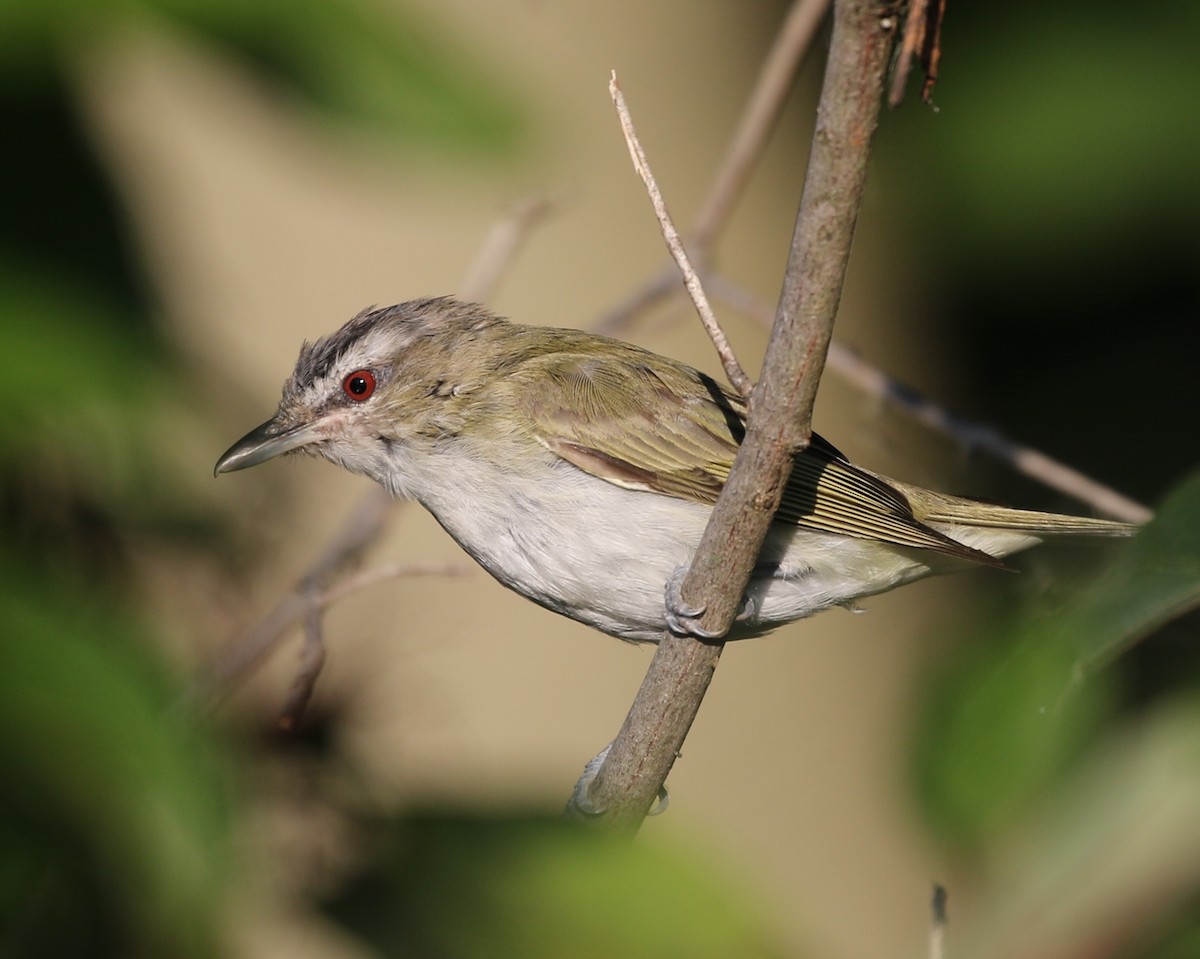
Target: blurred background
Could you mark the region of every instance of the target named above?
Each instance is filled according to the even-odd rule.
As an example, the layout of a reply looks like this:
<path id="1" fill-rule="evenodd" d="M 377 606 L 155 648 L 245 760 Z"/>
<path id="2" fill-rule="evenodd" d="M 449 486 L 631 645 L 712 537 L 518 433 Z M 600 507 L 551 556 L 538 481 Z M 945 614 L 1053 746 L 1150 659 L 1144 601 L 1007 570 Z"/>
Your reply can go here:
<path id="1" fill-rule="evenodd" d="M 552 200 L 488 302 L 523 323 L 592 327 L 665 265 L 663 242 L 620 135 L 606 87 L 615 68 L 668 203 L 682 226 L 700 209 L 787 3 L 550 4 L 504 0 L 315 0 L 234 5 L 217 0 L 0 4 L 0 116 L 4 131 L 0 277 L 0 956 L 925 956 L 932 882 L 950 890 L 950 953 L 959 956 L 1195 956 L 1200 948 L 1200 507 L 1196 469 L 1200 199 L 1195 4 L 949 4 L 936 113 L 915 97 L 882 119 L 836 338 L 865 359 L 952 409 L 1041 449 L 1160 511 L 1159 520 L 1131 544 L 1051 545 L 1021 558 L 1019 577 L 985 571 L 921 583 L 730 648 L 669 783 L 673 802 L 630 849 L 564 828 L 556 818 L 585 762 L 615 734 L 652 655 L 550 614 L 497 586 L 415 505 L 397 506 L 362 563 L 460 563 L 467 575 L 397 579 L 342 599 L 324 617 L 328 659 L 299 730 L 277 729 L 301 655 L 298 630 L 235 682 L 209 682 L 341 530 L 371 485 L 311 459 L 291 459 L 213 481 L 212 463 L 231 442 L 270 415 L 299 348 L 367 306 L 457 291 L 490 229 L 530 196 Z M 817 403 L 816 428 L 861 464 L 909 481 L 1034 507 L 1088 512 L 952 439 L 926 430 L 829 371 Z M 713 252 L 722 274 L 770 306 L 778 289 L 800 190 L 828 27 L 803 66 L 773 137 Z M 720 369 L 688 305 L 677 295 L 638 315 L 620 335 L 713 372 Z M 720 309 L 744 365 L 757 368 L 767 333 L 755 317 Z"/>

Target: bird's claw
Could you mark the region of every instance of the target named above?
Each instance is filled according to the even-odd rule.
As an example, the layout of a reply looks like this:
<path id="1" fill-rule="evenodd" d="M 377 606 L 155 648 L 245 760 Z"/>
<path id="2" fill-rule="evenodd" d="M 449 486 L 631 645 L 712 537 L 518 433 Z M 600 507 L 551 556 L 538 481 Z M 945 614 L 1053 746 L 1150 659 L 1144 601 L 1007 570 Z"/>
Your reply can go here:
<path id="1" fill-rule="evenodd" d="M 707 606 L 694 607 L 684 602 L 681 591 L 682 583 L 687 571 L 688 566 L 679 566 L 673 573 L 666 584 L 665 595 L 665 618 L 668 629 L 673 633 L 680 635 L 691 635 L 703 640 L 714 640 L 722 638 L 727 632 L 713 630 L 700 625 L 700 620 L 706 611 Z M 744 595 L 738 612 L 734 618 L 734 622 L 743 623 L 751 621 L 756 614 L 757 606 L 754 599 Z"/>
<path id="2" fill-rule="evenodd" d="M 725 633 L 712 630 L 702 626 L 699 622 L 708 607 L 703 605 L 698 607 L 692 606 L 684 602 L 681 591 L 682 583 L 688 568 L 685 564 L 676 568 L 667 582 L 665 590 L 665 618 L 668 629 L 674 634 L 686 636 L 690 635 L 703 640 L 713 640 L 721 638 Z"/>
<path id="3" fill-rule="evenodd" d="M 563 812 L 568 818 L 581 819 L 590 819 L 603 814 L 604 809 L 596 807 L 592 802 L 590 796 L 590 788 L 599 770 L 611 749 L 612 743 L 609 743 L 595 756 L 586 763 L 585 768 L 576 784 Z"/>
<path id="4" fill-rule="evenodd" d="M 744 623 L 751 622 L 754 618 L 757 611 L 757 605 L 755 600 L 751 597 L 743 594 L 742 603 L 738 611 L 733 620 L 738 623 Z"/>

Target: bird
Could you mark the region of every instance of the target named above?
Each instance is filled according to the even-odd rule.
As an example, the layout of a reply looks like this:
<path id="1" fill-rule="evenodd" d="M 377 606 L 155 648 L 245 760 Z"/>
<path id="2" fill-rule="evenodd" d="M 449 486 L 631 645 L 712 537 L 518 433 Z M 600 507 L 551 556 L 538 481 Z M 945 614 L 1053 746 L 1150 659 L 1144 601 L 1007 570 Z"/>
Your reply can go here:
<path id="1" fill-rule="evenodd" d="M 361 311 L 330 336 L 303 345 L 273 417 L 234 443 L 217 461 L 214 474 L 238 471 L 295 451 L 315 455 L 379 483 L 395 497 L 418 501 L 471 557 L 500 583 L 544 607 L 626 641 L 658 642 L 667 630 L 709 638 L 677 591 L 746 431 L 747 401 L 727 386 L 688 365 L 622 341 L 580 330 L 516 324 L 477 304 L 436 296 Z M 1011 508 L 923 489 L 856 466 L 815 432 L 809 445 L 793 457 L 792 471 L 727 639 L 758 636 L 831 607 L 857 608 L 857 601 L 929 575 L 977 567 L 1009 568 L 1003 558 L 1059 533 L 1127 537 L 1137 527 L 1113 520 Z"/>

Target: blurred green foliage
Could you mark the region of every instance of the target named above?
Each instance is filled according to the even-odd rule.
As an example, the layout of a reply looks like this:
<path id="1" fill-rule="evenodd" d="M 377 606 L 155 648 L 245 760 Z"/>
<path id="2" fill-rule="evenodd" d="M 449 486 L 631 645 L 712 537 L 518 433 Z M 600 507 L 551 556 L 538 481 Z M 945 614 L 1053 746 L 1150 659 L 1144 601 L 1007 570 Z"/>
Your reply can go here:
<path id="1" fill-rule="evenodd" d="M 198 382 L 159 331 L 153 285 L 130 227 L 126 205 L 78 112 L 73 57 L 132 23 L 150 22 L 220 48 L 289 99 L 296 109 L 345 123 L 364 123 L 412 144 L 496 156 L 519 142 L 521 112 L 477 59 L 403 10 L 342 0 L 252 4 L 211 1 L 114 4 L 104 0 L 0 1 L 0 121 L 7 145 L 0 152 L 5 214 L 0 217 L 0 957 L 213 956 L 227 951 L 228 908 L 240 875 L 234 849 L 239 753 L 175 706 L 182 692 L 135 613 L 128 542 L 211 548 L 221 520 L 196 504 L 194 478 L 181 474 L 163 440 L 188 420 Z"/>
<path id="2" fill-rule="evenodd" d="M 1104 721 L 1113 718 L 1119 699 L 1119 673 L 1101 670 L 1126 649 L 1162 625 L 1200 607 L 1200 473 L 1196 473 L 1166 499 L 1156 516 L 1136 537 L 1116 547 L 1100 569 L 1053 602 L 1027 603 L 1008 616 L 979 617 L 991 625 L 973 634 L 922 699 L 924 710 L 916 765 L 918 787 L 931 822 L 954 842 L 978 841 L 995 834 L 1041 795 L 1042 790 L 1093 742 Z"/>
<path id="3" fill-rule="evenodd" d="M 0 0 L 0 63 L 7 64 L 13 81 L 26 82 L 31 74 L 53 73 L 54 65 L 70 55 L 72 44 L 100 39 L 123 24 L 143 18 L 189 33 L 193 40 L 219 46 L 290 99 L 294 105 L 341 123 L 362 123 L 414 145 L 490 151 L 512 150 L 522 135 L 522 114 L 503 84 L 478 58 L 402 4 L 379 5 L 355 0 L 263 0 L 254 4 L 227 0 L 143 0 L 118 5 L 105 0 L 59 0 L 43 3 Z"/>
<path id="4" fill-rule="evenodd" d="M 1181 670 L 1168 687 L 1135 703 L 1124 693 L 1122 670 L 1111 668 L 1119 655 L 1163 624 L 1189 616 L 1194 661 L 1200 591 L 1200 473 L 1194 474 L 1167 498 L 1153 521 L 1135 538 L 1120 545 L 1099 569 L 1063 595 L 989 618 L 943 663 L 924 692 L 912 768 L 923 813 L 933 832 L 959 855 L 1006 878 L 996 879 L 989 920 L 997 926 L 981 938 L 1008 944 L 984 955 L 1023 955 L 1058 937 L 1083 941 L 1100 936 L 1108 940 L 1106 955 L 1171 955 L 1195 933 L 1194 901 L 1200 893 L 1200 695 L 1193 675 Z M 1157 904 L 1149 917 L 1167 928 L 1141 932 L 1148 916 L 1126 917 L 1153 888 Z M 1069 931 L 1046 929 L 1047 903 L 1056 904 L 1049 912 Z M 1109 922 L 1119 927 L 1100 934 Z"/>
<path id="5" fill-rule="evenodd" d="M 1130 543 L 1101 550 L 1098 567 L 1078 581 L 1047 594 L 1036 576 L 1005 584 L 1001 610 L 986 602 L 960 622 L 940 627 L 960 633 L 922 685 L 910 771 L 922 817 L 961 868 L 992 893 L 979 892 L 996 927 L 983 936 L 1003 945 L 967 955 L 1184 955 L 1193 940 L 1200 876 L 1171 855 L 1173 844 L 1184 858 L 1197 824 L 1176 801 L 1191 794 L 1200 759 L 1190 704 L 1200 691 L 1200 476 L 1196 471 L 1200 417 L 1192 368 L 1200 347 L 1200 186 L 1189 160 L 1200 148 L 1200 121 L 1189 103 L 1199 81 L 1191 46 L 1200 8 L 1183 0 L 1141 7 L 1068 1 L 1055 4 L 949 5 L 935 116 L 913 102 L 884 120 L 876 157 L 890 203 L 907 225 L 927 348 L 957 389 L 954 406 L 1159 507 L 1156 520 Z M 1124 845 L 1151 821 L 1175 831 L 1159 844 L 1143 839 L 1141 856 Z M 1081 919 L 1071 932 L 1048 932 L 1041 919 L 1069 913 L 1079 898 Z M 1136 761 L 1162 747 L 1174 764 L 1147 775 Z M 1033 504 L 1046 493 L 1014 484 L 1006 499 Z M 1110 864 L 1125 870 L 1124 882 L 1102 883 Z"/>
<path id="6" fill-rule="evenodd" d="M 47 576 L 43 570 L 5 554 L 0 560 L 0 860 L 0 956 L 214 955 L 220 911 L 230 878 L 230 828 L 225 764 L 212 737 L 171 708 L 178 691 L 128 613 L 111 599 L 98 596 L 85 583 Z"/>
<path id="7" fill-rule="evenodd" d="M 1094 736 L 1096 725 L 1109 703 L 1102 683 L 1090 683 L 1076 697 L 1062 698 L 1076 658 L 1073 650 L 1059 642 L 1049 641 L 1045 629 L 1010 623 L 972 631 L 972 642 L 950 659 L 922 698 L 922 715 L 913 770 L 927 819 L 936 833 L 955 845 L 977 843 L 1009 826 L 1038 799 L 1044 790 Z"/>
<path id="8" fill-rule="evenodd" d="M 382 956 L 419 955 L 435 959 L 488 959 L 495 956 L 595 959 L 606 957 L 703 959 L 734 956 L 763 957 L 782 955 L 762 936 L 763 920 L 747 892 L 722 881 L 712 864 L 683 849 L 654 842 L 634 842 L 593 831 L 558 817 L 458 815 L 415 815 L 398 824 L 381 824 L 372 831 L 373 860 L 328 906 L 333 917 L 374 945 Z"/>

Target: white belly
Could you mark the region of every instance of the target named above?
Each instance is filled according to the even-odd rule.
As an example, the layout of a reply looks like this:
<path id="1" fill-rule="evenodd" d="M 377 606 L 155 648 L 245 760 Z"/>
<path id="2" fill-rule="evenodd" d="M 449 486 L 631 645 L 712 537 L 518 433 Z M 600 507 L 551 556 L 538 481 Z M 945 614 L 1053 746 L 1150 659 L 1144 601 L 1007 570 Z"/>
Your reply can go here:
<path id="1" fill-rule="evenodd" d="M 563 464 L 554 484 L 532 483 L 518 476 L 500 484 L 471 482 L 469 465 L 458 471 L 439 470 L 439 484 L 419 490 L 419 498 L 451 536 L 500 582 L 546 607 L 626 640 L 657 642 L 665 627 L 663 589 L 675 570 L 690 561 L 711 511 L 709 507 L 682 500 L 620 488 Z M 930 573 L 921 551 L 898 549 L 870 541 L 777 526 L 764 549 L 762 567 L 746 589 L 755 606 L 752 618 L 735 626 L 732 637 L 756 635 L 782 623 L 892 587 Z"/>

